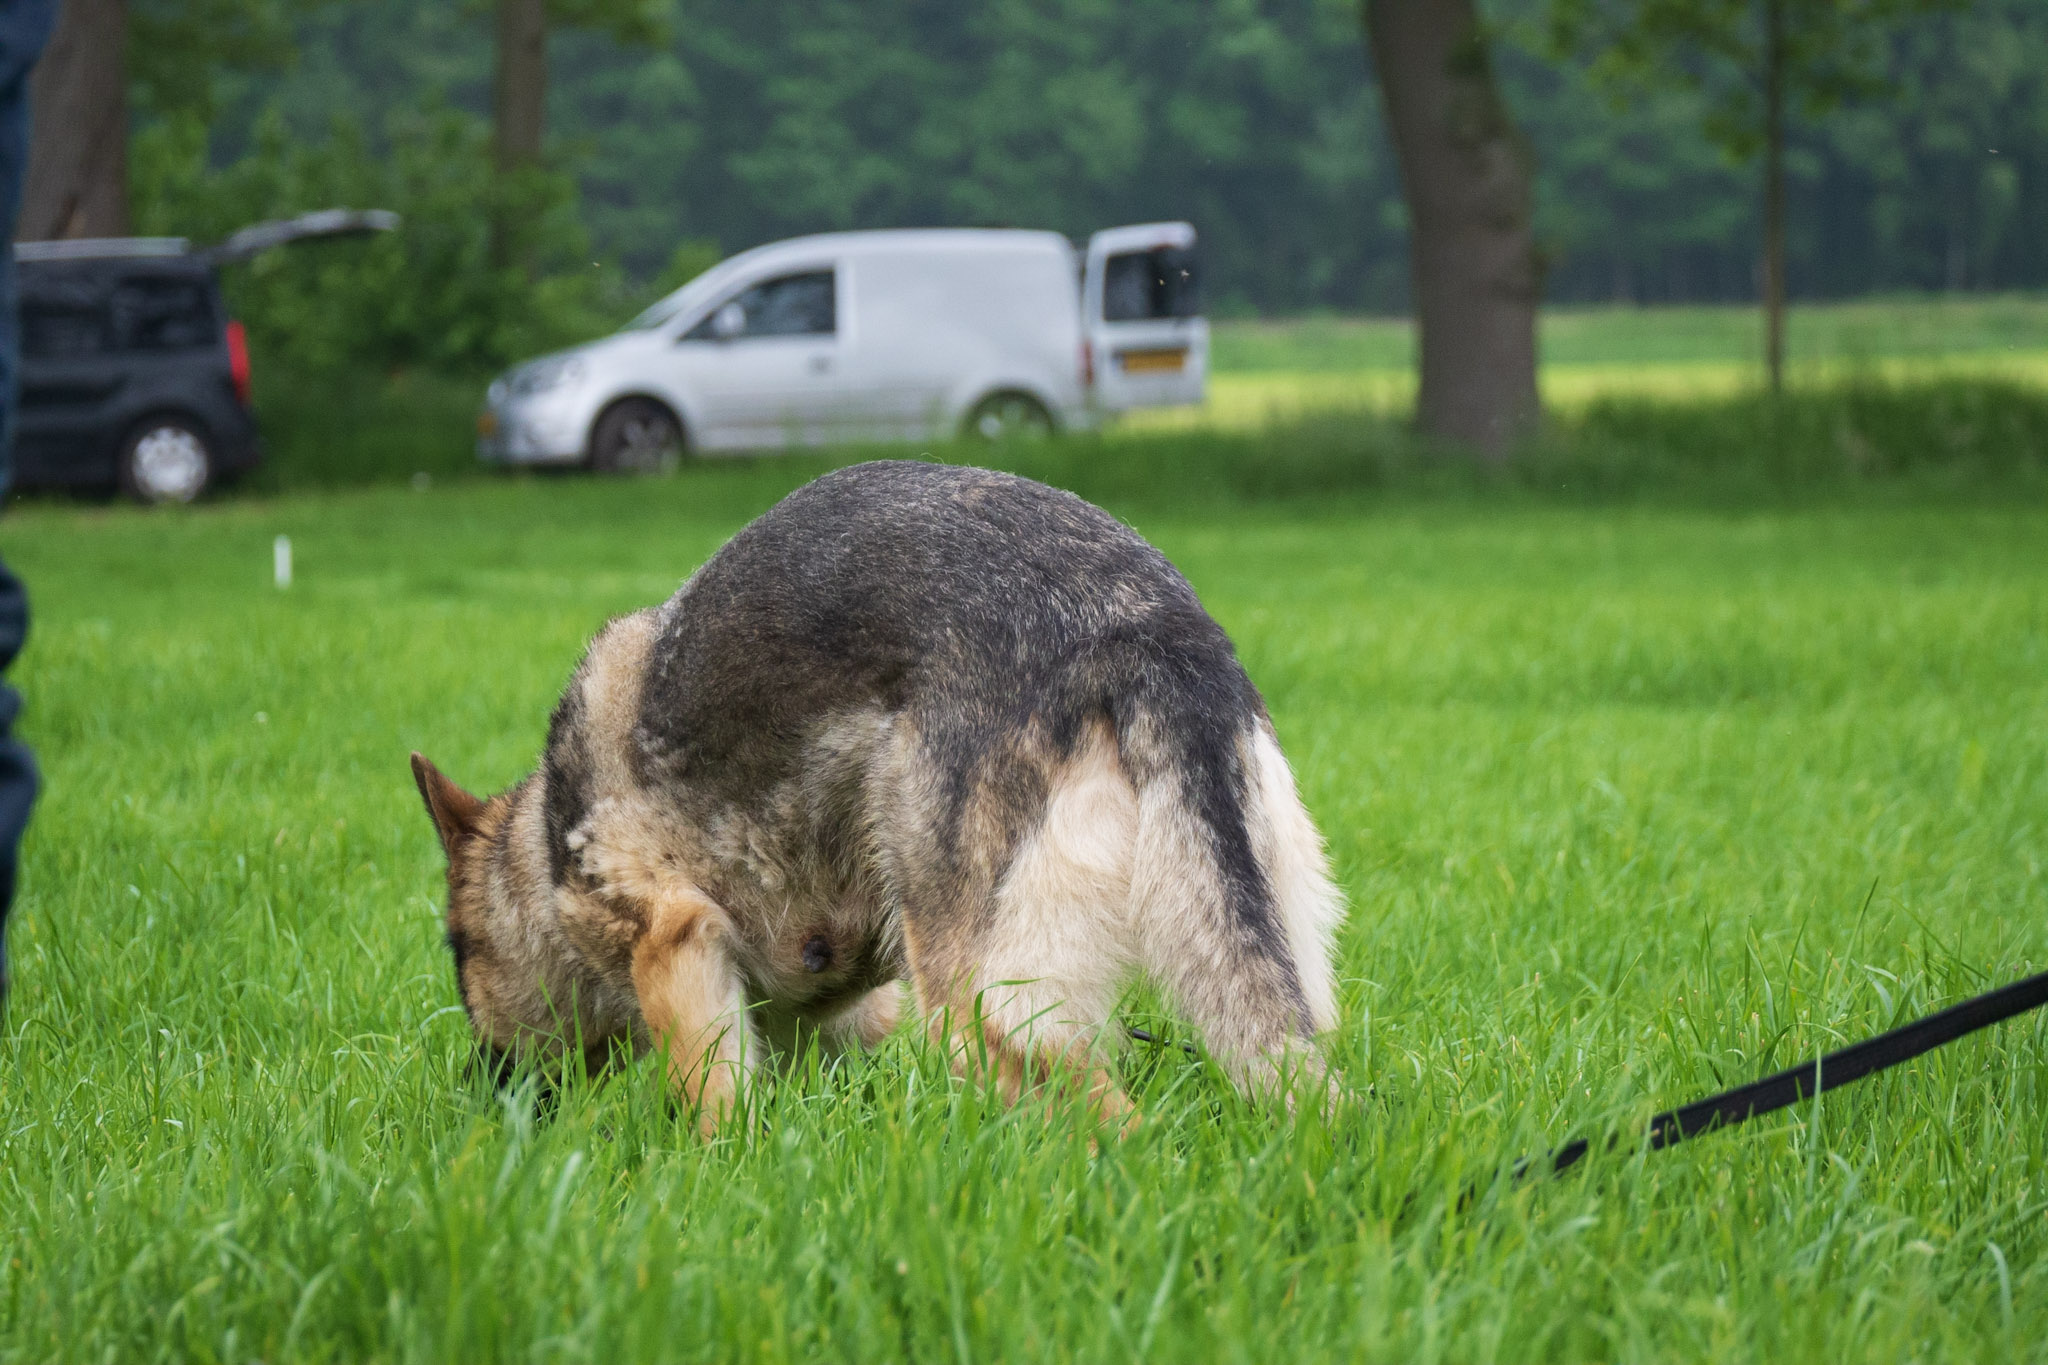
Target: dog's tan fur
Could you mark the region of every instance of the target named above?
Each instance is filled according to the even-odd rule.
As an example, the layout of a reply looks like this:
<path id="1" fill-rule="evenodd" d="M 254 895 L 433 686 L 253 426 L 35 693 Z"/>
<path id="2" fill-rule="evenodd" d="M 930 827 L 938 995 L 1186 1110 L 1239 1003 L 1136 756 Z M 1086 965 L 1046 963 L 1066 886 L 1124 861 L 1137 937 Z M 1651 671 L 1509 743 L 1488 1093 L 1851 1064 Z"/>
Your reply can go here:
<path id="1" fill-rule="evenodd" d="M 1233 762 L 1243 775 L 1244 827 L 1285 943 L 1278 956 L 1244 946 L 1181 771 L 1167 764 L 1135 777 L 1127 755 L 1150 752 L 1147 728 L 1171 721 L 1141 715 L 1118 731 L 1103 714 L 1061 742 L 1033 723 L 996 735 L 980 778 L 955 791 L 912 710 L 874 702 L 830 711 L 805 732 L 802 765 L 750 803 L 694 801 L 687 789 L 649 777 L 646 689 L 673 603 L 613 620 L 592 644 L 565 696 L 549 746 L 576 760 L 577 818 L 550 843 L 549 768 L 487 802 L 469 796 L 416 753 L 412 769 L 448 856 L 448 930 L 462 994 L 480 1042 L 499 1057 L 597 1065 L 616 1047 L 663 1050 L 673 1090 L 713 1126 L 764 1070 L 811 1035 L 827 1048 L 875 1044 L 897 1025 L 907 972 L 918 1011 L 961 1068 L 991 1065 L 1006 1094 L 1063 1074 L 1112 1115 L 1125 1104 L 1105 1064 L 1111 1010 L 1135 973 L 1147 973 L 1200 1028 L 1214 1053 L 1248 1085 L 1269 1083 L 1290 1051 L 1315 1065 L 1309 1035 L 1335 1022 L 1329 942 L 1342 913 L 1318 837 L 1263 713 L 1238 734 Z"/>

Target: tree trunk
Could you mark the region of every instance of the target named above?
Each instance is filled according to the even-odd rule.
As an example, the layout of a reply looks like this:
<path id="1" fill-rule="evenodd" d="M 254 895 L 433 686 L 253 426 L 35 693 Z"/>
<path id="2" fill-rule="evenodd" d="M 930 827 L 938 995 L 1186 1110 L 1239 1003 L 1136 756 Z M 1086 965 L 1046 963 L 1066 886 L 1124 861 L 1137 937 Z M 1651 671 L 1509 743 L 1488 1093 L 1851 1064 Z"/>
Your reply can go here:
<path id="1" fill-rule="evenodd" d="M 540 161 L 545 116 L 547 19 L 545 0 L 496 0 L 496 65 L 493 95 L 493 147 L 495 168 L 501 182 Z M 493 224 L 493 253 L 500 265 L 513 263 L 515 231 L 512 196 L 501 194 Z"/>
<path id="2" fill-rule="evenodd" d="M 1764 0 L 1765 18 L 1764 91 L 1765 98 L 1764 219 L 1763 288 L 1766 330 L 1765 347 L 1769 389 L 1775 395 L 1783 390 L 1785 310 L 1786 306 L 1784 168 L 1785 124 L 1785 41 L 1783 0 Z"/>
<path id="3" fill-rule="evenodd" d="M 1535 323 L 1541 277 L 1531 229 L 1531 168 L 1529 154 L 1499 95 L 1472 0 L 1364 0 L 1364 17 L 1409 209 L 1411 266 L 1420 349 L 1419 423 L 1424 432 L 1500 457 L 1537 416 Z"/>
<path id="4" fill-rule="evenodd" d="M 20 240 L 123 236 L 129 232 L 126 155 L 128 134 L 126 60 L 127 0 L 63 0 L 48 45 L 30 80 L 31 144 L 17 234 Z"/>

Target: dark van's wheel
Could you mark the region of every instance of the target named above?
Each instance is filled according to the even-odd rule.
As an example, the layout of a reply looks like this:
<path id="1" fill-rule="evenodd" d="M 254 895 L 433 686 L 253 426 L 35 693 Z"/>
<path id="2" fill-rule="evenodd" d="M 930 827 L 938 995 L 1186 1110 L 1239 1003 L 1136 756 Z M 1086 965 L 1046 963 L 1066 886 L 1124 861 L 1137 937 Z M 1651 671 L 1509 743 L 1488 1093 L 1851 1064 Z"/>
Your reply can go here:
<path id="1" fill-rule="evenodd" d="M 684 454 L 684 434 L 678 419 L 662 404 L 651 399 L 629 398 L 615 403 L 601 414 L 592 430 L 589 461 L 591 469 L 608 473 L 657 473 L 674 469 Z"/>
<path id="2" fill-rule="evenodd" d="M 1002 392 L 987 396 L 976 404 L 963 423 L 963 436 L 993 443 L 1020 439 L 1033 440 L 1051 436 L 1055 429 L 1053 418 L 1044 405 L 1030 395 L 1014 392 Z"/>
<path id="3" fill-rule="evenodd" d="M 117 475 L 122 493 L 148 504 L 190 503 L 207 487 L 213 477 L 214 459 L 205 430 L 194 420 L 180 415 L 166 414 L 145 419 L 131 431 L 119 450 Z"/>

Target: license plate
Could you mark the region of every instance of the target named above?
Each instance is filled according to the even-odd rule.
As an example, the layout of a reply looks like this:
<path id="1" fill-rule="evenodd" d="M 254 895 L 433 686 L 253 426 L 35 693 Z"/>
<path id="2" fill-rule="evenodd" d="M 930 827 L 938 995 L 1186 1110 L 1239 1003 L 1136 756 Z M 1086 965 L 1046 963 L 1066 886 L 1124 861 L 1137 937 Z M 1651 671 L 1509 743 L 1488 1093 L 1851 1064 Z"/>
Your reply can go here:
<path id="1" fill-rule="evenodd" d="M 1187 352 L 1185 348 L 1168 349 L 1128 350 L 1117 353 L 1118 362 L 1123 371 L 1130 374 L 1149 373 L 1180 373 L 1185 367 Z"/>

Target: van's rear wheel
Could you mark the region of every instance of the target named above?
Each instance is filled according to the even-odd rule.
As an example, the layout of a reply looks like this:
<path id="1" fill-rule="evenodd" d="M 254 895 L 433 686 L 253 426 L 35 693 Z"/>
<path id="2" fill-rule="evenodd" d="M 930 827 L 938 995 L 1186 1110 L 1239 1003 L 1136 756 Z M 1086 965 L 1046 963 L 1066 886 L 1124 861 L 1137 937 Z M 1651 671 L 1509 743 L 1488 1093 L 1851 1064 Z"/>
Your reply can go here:
<path id="1" fill-rule="evenodd" d="M 1055 432 L 1055 424 L 1051 414 L 1041 402 L 1027 394 L 1012 392 L 991 394 L 976 404 L 963 424 L 963 435 L 969 438 L 994 443 L 1018 440 L 1034 440 L 1047 438 Z"/>
<path id="2" fill-rule="evenodd" d="M 205 431 L 195 420 L 174 413 L 147 418 L 133 429 L 120 446 L 117 474 L 121 490 L 132 498 L 150 504 L 187 503 L 197 498 L 213 478 L 214 460 Z"/>
<path id="3" fill-rule="evenodd" d="M 607 408 L 593 427 L 590 448 L 590 466 L 600 472 L 626 474 L 660 473 L 674 469 L 684 455 L 684 434 L 678 419 L 662 404 L 650 399 L 625 399 Z"/>

